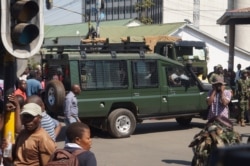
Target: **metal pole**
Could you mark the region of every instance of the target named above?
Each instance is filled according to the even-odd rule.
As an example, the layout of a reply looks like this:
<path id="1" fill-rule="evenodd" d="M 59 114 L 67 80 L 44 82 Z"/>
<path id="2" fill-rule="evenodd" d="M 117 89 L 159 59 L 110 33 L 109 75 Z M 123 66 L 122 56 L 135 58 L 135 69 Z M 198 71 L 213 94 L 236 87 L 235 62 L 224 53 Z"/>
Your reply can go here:
<path id="1" fill-rule="evenodd" d="M 5 105 L 4 112 L 4 117 L 3 136 L 4 138 L 8 138 L 7 137 L 10 132 L 12 136 L 12 143 L 14 143 L 15 139 L 15 110 L 11 110 L 7 111 L 7 109 L 6 105 L 9 103 L 8 98 L 9 95 L 14 92 L 14 89 L 16 81 L 17 76 L 16 75 L 16 58 L 8 53 L 6 51 L 6 54 L 4 56 L 4 107 Z"/>
<path id="2" fill-rule="evenodd" d="M 99 20 L 100 16 L 100 8 L 98 8 L 97 11 L 97 17 L 96 30 L 97 36 L 99 39 L 100 35 L 100 31 L 99 33 L 100 29 L 99 31 L 100 18 Z"/>
<path id="3" fill-rule="evenodd" d="M 229 24 L 229 55 L 228 66 L 228 70 L 230 70 L 230 68 L 233 72 L 234 66 L 234 54 L 235 38 L 235 24 L 231 24 L 230 26 Z"/>

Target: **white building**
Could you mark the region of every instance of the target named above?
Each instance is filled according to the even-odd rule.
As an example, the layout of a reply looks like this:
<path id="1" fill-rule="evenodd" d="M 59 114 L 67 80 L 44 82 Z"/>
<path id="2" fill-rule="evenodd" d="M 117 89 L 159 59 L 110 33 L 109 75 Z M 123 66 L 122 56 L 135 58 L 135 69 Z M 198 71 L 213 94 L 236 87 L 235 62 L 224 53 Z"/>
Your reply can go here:
<path id="1" fill-rule="evenodd" d="M 229 41 L 228 32 L 227 26 L 221 26 L 216 23 L 217 19 L 223 15 L 226 10 L 241 8 L 250 7 L 250 0 L 178 0 L 151 0 L 154 2 L 154 6 L 147 10 L 147 16 L 152 18 L 155 24 L 170 23 L 177 22 L 190 21 L 194 26 L 203 31 L 209 34 L 214 37 L 227 42 Z M 136 18 L 140 15 L 135 11 L 135 2 L 140 2 L 143 0 L 105 0 L 104 3 L 105 7 L 102 11 L 105 15 L 103 20 L 115 20 L 132 18 Z M 236 28 L 235 42 L 235 46 L 236 46 L 250 52 L 250 25 L 237 25 Z M 98 0 L 86 0 L 86 3 L 82 3 L 83 22 L 87 22 L 89 18 L 85 16 L 90 14 L 90 20 L 96 21 L 98 17 L 96 13 L 93 9 L 97 7 Z"/>

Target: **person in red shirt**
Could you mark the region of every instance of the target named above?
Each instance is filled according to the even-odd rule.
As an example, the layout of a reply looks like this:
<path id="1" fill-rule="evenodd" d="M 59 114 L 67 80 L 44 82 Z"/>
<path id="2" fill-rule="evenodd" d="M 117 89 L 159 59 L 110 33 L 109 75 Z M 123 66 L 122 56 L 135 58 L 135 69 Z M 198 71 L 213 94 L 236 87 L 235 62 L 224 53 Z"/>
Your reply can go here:
<path id="1" fill-rule="evenodd" d="M 27 98 L 26 93 L 26 81 L 24 80 L 19 80 L 18 83 L 18 87 L 15 91 L 14 93 L 17 97 L 17 95 L 21 95 L 24 99 L 25 102 Z"/>

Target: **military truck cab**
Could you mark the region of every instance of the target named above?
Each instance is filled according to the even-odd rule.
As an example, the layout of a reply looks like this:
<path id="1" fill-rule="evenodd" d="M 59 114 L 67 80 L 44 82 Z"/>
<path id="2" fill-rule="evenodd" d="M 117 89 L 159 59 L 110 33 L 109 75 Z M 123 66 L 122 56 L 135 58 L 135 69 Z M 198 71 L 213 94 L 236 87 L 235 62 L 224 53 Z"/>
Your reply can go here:
<path id="1" fill-rule="evenodd" d="M 192 62 L 193 70 L 196 74 L 196 75 L 203 74 L 205 78 L 207 75 L 207 70 L 208 50 L 205 42 L 201 41 L 189 41 L 181 40 L 179 41 L 160 41 L 156 43 L 154 50 L 154 52 L 169 58 L 172 59 L 176 60 L 184 64 Z"/>
<path id="2" fill-rule="evenodd" d="M 48 111 L 54 114 L 62 114 L 63 110 L 64 97 L 72 84 L 79 84 L 82 90 L 81 94 L 77 96 L 79 109 L 79 116 L 82 121 L 88 124 L 109 132 L 111 136 L 118 138 L 128 137 L 134 132 L 136 125 L 144 120 L 153 118 L 156 119 L 175 118 L 180 125 L 188 125 L 191 121 L 193 117 L 200 117 L 206 113 L 207 109 L 206 98 L 209 87 L 203 86 L 191 69 L 176 61 L 155 53 L 150 53 L 146 54 L 141 48 L 136 51 L 123 53 L 119 51 L 112 50 L 108 51 L 105 47 L 105 53 L 100 53 L 102 47 L 91 52 L 82 46 L 67 50 L 66 45 L 63 52 L 55 51 L 51 48 L 48 48 L 51 52 L 43 56 L 42 63 L 46 83 L 46 87 L 44 101 L 47 107 Z"/>

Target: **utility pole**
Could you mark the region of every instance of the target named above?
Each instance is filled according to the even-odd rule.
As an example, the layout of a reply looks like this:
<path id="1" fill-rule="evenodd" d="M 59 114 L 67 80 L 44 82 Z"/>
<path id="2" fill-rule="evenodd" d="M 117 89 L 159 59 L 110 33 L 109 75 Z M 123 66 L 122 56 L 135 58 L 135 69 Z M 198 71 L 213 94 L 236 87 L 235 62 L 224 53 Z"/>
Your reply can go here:
<path id="1" fill-rule="evenodd" d="M 200 14 L 200 0 L 193 0 L 194 4 L 193 2 L 193 24 L 198 30 L 199 28 Z"/>
<path id="2" fill-rule="evenodd" d="M 99 26 L 101 18 L 101 10 L 105 9 L 104 8 L 104 0 L 98 0 L 96 6 L 97 10 L 97 14 L 96 29 L 97 37 L 100 37 L 100 31 Z"/>

